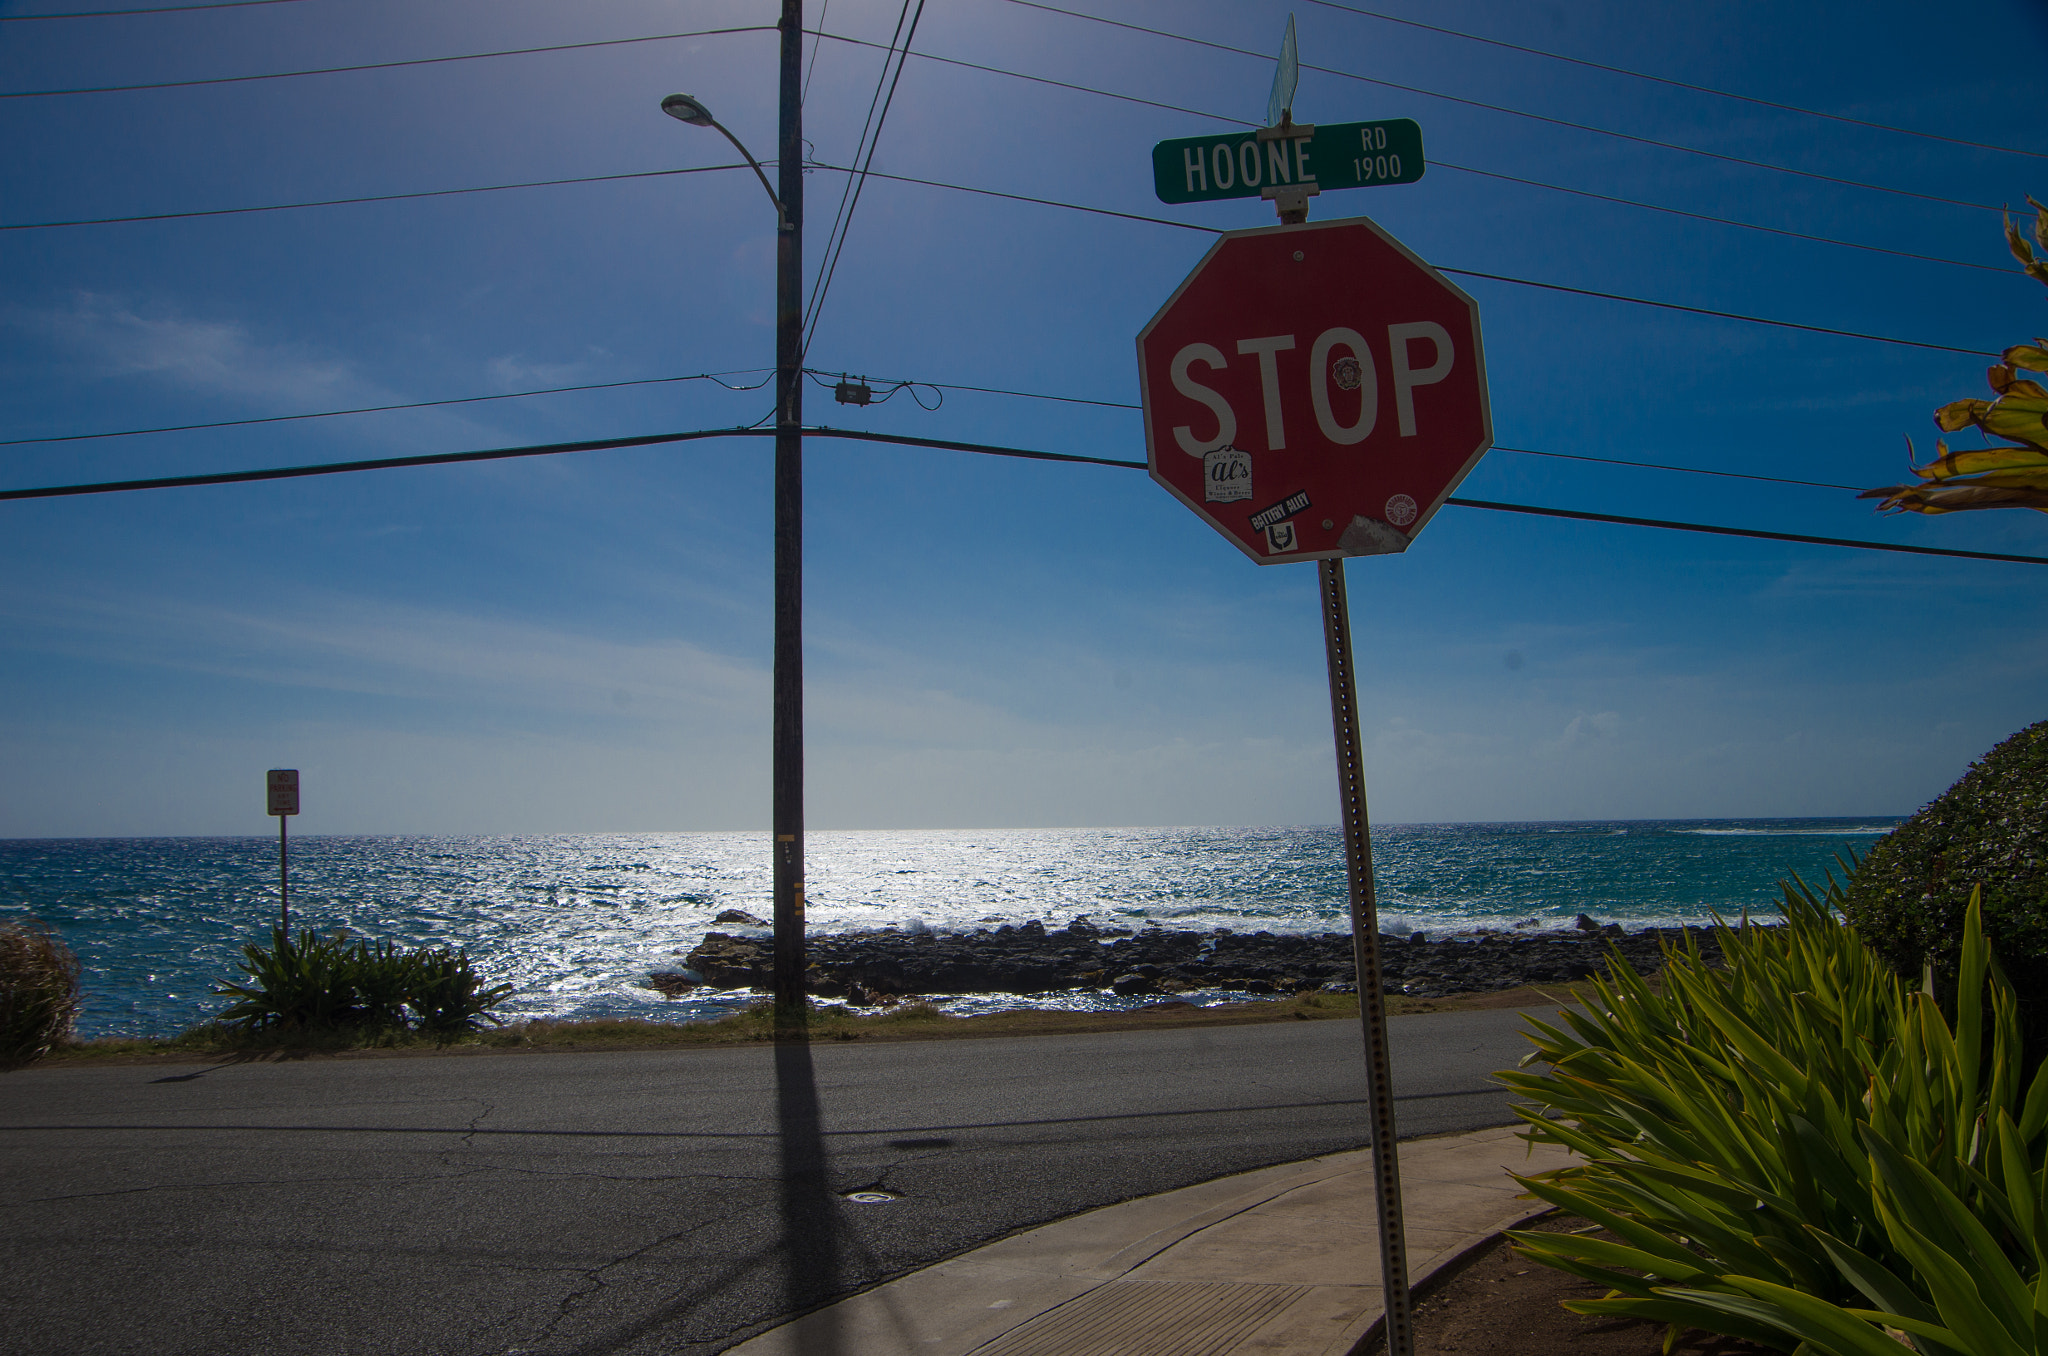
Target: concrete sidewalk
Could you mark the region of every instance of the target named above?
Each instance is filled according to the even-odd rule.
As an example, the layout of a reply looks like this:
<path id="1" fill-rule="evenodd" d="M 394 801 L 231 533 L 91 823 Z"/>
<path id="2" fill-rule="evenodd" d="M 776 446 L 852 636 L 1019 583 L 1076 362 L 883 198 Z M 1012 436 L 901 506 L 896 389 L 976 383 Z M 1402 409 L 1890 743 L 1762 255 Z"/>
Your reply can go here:
<path id="1" fill-rule="evenodd" d="M 1346 1356 L 1381 1316 L 1380 1266 L 1368 1151 L 1357 1151 L 1271 1167 L 1089 1212 L 1007 1238 L 857 1295 L 731 1348 L 731 1356 L 1257 1356 Z M 1500 1229 L 1511 1227 L 1546 1207 L 1522 1198 L 1508 1172 L 1530 1173 L 1564 1165 L 1569 1155 L 1549 1145 L 1529 1151 L 1512 1126 L 1400 1144 L 1403 1201 L 1412 1285 Z"/>

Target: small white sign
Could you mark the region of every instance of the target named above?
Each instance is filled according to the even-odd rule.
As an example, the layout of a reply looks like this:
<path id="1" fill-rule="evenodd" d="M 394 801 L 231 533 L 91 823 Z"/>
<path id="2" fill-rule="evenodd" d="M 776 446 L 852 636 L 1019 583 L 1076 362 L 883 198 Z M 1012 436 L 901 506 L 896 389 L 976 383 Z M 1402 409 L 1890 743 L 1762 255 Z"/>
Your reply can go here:
<path id="1" fill-rule="evenodd" d="M 299 790 L 299 772 L 295 769 L 273 769 L 266 772 L 267 803 L 268 814 L 272 816 L 296 815 L 300 813 Z"/>
<path id="2" fill-rule="evenodd" d="M 1204 454 L 1205 502 L 1230 502 L 1249 499 L 1252 495 L 1252 462 L 1248 453 L 1228 444 Z"/>

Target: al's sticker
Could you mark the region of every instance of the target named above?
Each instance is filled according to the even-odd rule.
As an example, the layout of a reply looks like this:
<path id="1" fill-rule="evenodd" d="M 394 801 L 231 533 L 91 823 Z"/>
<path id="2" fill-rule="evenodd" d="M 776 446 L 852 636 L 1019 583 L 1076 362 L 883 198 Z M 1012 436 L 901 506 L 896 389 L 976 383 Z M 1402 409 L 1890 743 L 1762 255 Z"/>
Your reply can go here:
<path id="1" fill-rule="evenodd" d="M 1246 500 L 1252 496 L 1252 463 L 1249 453 L 1228 444 L 1204 454 L 1205 501 L 1213 503 Z"/>

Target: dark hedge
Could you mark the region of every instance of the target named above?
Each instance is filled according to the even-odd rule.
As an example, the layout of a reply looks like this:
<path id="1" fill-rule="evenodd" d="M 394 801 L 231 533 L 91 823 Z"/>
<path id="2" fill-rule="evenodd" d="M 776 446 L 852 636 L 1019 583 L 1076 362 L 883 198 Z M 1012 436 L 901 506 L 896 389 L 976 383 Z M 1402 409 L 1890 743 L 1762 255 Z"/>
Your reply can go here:
<path id="1" fill-rule="evenodd" d="M 1983 887 L 1984 931 L 2029 1012 L 2029 1026 L 2039 1026 L 2048 1014 L 2048 720 L 2019 731 L 1992 749 L 1946 792 L 1872 847 L 1851 875 L 1845 899 L 1845 913 L 1862 937 L 1904 976 L 1917 976 L 1928 960 L 1942 980 L 1954 977 L 1964 915 L 1973 887 Z"/>

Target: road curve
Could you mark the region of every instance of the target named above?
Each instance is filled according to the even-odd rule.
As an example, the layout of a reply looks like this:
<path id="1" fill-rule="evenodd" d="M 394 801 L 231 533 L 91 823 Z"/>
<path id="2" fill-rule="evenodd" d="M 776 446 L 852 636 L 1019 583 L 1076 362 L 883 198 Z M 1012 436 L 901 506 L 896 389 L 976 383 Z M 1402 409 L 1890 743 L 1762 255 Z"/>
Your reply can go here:
<path id="1" fill-rule="evenodd" d="M 17 1300 L 0 1332 L 0 1352 L 424 1356 L 613 1356 L 717 1352 L 792 1314 L 1004 1235 L 1104 1204 L 1365 1143 L 1361 1038 L 1355 1022 L 1322 1022 L 987 1040 L 246 1064 L 215 1068 L 32 1069 L 0 1076 L 0 1260 Z M 1393 1019 L 1393 1049 L 1403 1138 L 1502 1124 L 1514 1119 L 1488 1075 L 1524 1053 L 1519 1012 L 1490 1010 Z M 856 1205 L 843 1194 L 868 1187 L 894 1199 Z"/>

